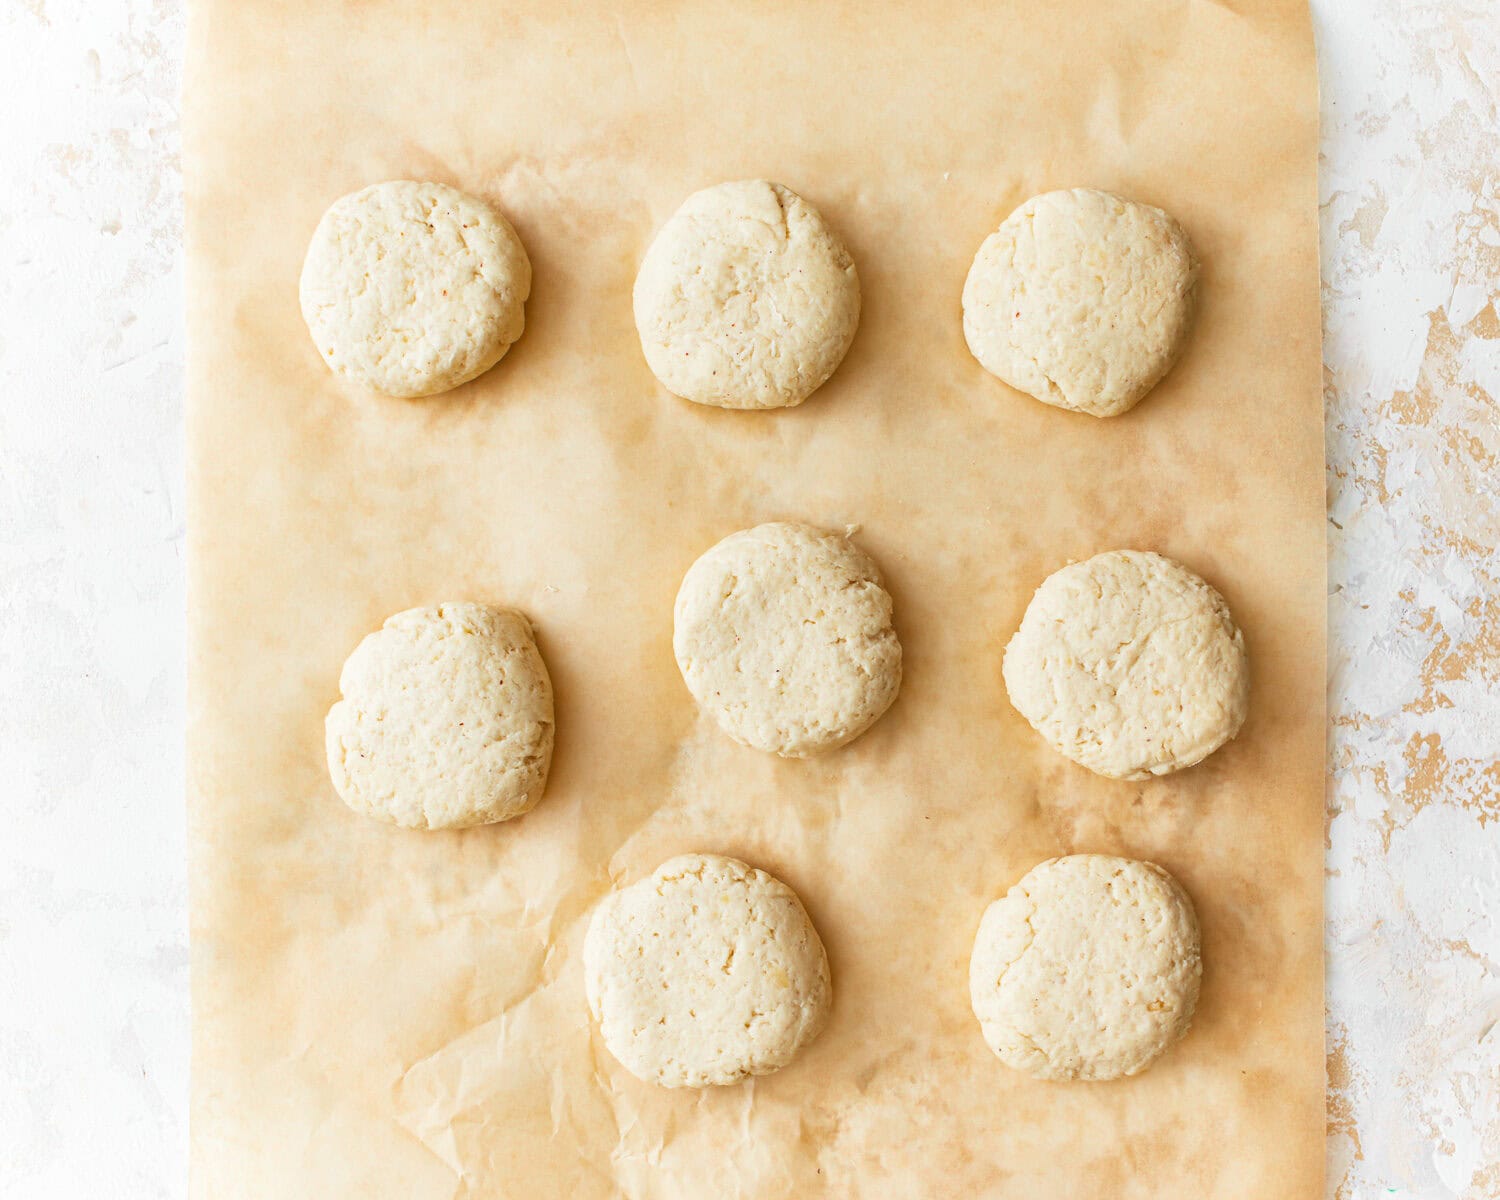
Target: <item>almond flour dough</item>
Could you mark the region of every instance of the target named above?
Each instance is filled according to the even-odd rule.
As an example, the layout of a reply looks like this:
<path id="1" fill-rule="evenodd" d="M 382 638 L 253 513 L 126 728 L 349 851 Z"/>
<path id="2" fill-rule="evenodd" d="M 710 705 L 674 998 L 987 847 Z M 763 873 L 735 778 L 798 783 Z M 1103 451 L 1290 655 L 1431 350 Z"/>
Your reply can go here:
<path id="1" fill-rule="evenodd" d="M 769 523 L 731 534 L 702 555 L 685 575 L 675 603 L 673 649 L 684 680 L 697 703 L 737 742 L 788 757 L 804 757 L 848 743 L 874 723 L 892 703 L 900 686 L 902 651 L 892 624 L 892 601 L 872 560 L 843 536 L 796 523 Z"/>
<path id="2" fill-rule="evenodd" d="M 389 617 L 380 630 L 365 637 L 346 662 L 339 681 L 343 698 L 332 706 L 326 718 L 326 751 L 332 780 L 339 795 L 355 812 L 412 829 L 458 828 L 507 820 L 531 809 L 542 796 L 550 764 L 554 733 L 553 697 L 549 677 L 526 618 L 517 611 L 464 603 L 447 603 L 435 607 L 411 609 Z"/>
<path id="3" fill-rule="evenodd" d="M 1167 871 L 1147 862 L 1099 855 L 1076 855 L 1048 860 L 1031 870 L 984 914 L 975 941 L 970 970 L 971 1003 L 988 1045 L 1006 1065 L 1047 1080 L 1107 1080 L 1140 1073 L 1187 1032 L 1197 1001 L 1201 973 L 1199 927 L 1191 901 Z"/>
<path id="4" fill-rule="evenodd" d="M 673 393 L 696 403 L 734 409 L 769 409 L 798 405 L 833 374 L 852 342 L 861 310 L 857 272 L 851 257 L 814 208 L 787 187 L 763 180 L 725 183 L 691 195 L 661 229 L 644 258 L 634 288 L 634 314 L 643 350 L 654 375 Z"/>
<path id="5" fill-rule="evenodd" d="M 1038 588 L 1004 653 L 1003 674 L 1011 703 L 1055 750 L 1100 775 L 1136 781 L 1192 766 L 1234 737 L 1247 717 L 1249 674 L 1245 644 L 1222 596 L 1193 572 L 1165 557 L 1147 552 L 1123 550 L 1103 553 L 1055 572 Z"/>
<path id="6" fill-rule="evenodd" d="M 503 215 L 485 201 L 438 183 L 394 181 L 372 185 L 335 201 L 318 224 L 305 258 L 300 287 L 302 313 L 315 343 L 330 368 L 353 383 L 390 396 L 414 398 L 447 391 L 492 368 L 521 335 L 531 282 L 531 267 L 521 242 Z"/>
<path id="7" fill-rule="evenodd" d="M 584 942 L 584 966 L 588 1004 L 609 1051 L 634 1077 L 666 1087 L 701 1087 L 726 1084 L 782 1068 L 824 1028 L 831 1002 L 830 974 L 823 946 L 796 894 L 782 882 L 733 858 L 691 853 L 667 860 L 648 878 L 609 895 L 594 912 Z"/>
<path id="8" fill-rule="evenodd" d="M 1115 416 L 1133 407 L 1171 369 L 1185 341 L 1193 309 L 1197 265 L 1188 238 L 1177 222 L 1161 210 L 1090 188 L 1044 193 L 1025 202 L 980 247 L 963 288 L 963 323 L 968 346 L 985 369 L 1010 385 L 1050 405 L 1100 416 Z"/>

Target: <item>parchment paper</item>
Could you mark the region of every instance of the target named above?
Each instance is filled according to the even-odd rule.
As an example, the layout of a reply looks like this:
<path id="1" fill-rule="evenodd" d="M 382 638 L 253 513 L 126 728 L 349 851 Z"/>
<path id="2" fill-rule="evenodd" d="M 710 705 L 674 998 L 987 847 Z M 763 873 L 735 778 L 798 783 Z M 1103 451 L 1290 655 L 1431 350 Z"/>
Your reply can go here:
<path id="1" fill-rule="evenodd" d="M 711 1197 L 1321 1197 L 1323 1106 L 1321 971 L 1324 553 L 1316 222 L 1316 79 L 1303 0 L 622 4 L 195 0 L 186 99 L 191 351 L 191 810 L 194 958 L 193 1194 L 202 1198 Z M 607 1055 L 587 1016 L 579 959 L 585 920 L 597 898 L 677 852 L 699 849 L 742 856 L 795 886 L 827 943 L 837 996 L 829 1029 L 786 1071 L 698 1094 L 638 1084 Z M 328 784 L 320 732 L 345 654 L 391 611 L 452 598 L 516 604 L 532 616 L 557 689 L 557 754 L 546 799 L 524 820 L 476 831 L 423 835 L 386 828 L 346 811 Z M 1125 545 L 1182 559 L 1223 590 L 1245 631 L 1253 665 L 1252 714 L 1239 739 L 1197 769 L 1146 784 L 1100 780 L 1050 752 L 1005 700 L 999 654 L 1037 583 L 1068 560 Z M 1110 1084 L 1040 1084 L 1006 1069 L 987 1051 L 967 1001 L 967 958 L 982 909 L 1039 859 L 1080 850 L 1158 860 L 1184 881 L 1202 916 L 1206 968 L 1200 1011 L 1188 1039 L 1142 1077 Z M 670 653 L 673 593 L 695 555 L 733 529 L 781 517 L 857 526 L 894 593 L 907 677 L 890 714 L 847 750 L 787 763 L 732 744 L 696 713 Z M 963 346 L 958 297 L 974 249 L 1012 207 L 1036 191 L 1077 184 L 1110 187 L 1178 214 L 1204 259 L 1201 318 L 1184 361 L 1133 414 L 1105 422 L 1021 398 L 982 371 Z M 633 333 L 629 288 L 651 234 L 692 189 L 745 176 L 783 180 L 820 208 L 857 257 L 865 306 L 857 341 L 836 377 L 801 408 L 769 415 L 711 411 L 671 398 L 651 378 Z M 393 402 L 348 393 L 320 361 L 297 312 L 299 262 L 319 213 L 341 193 L 389 177 L 441 180 L 494 198 L 517 226 L 536 269 L 524 338 L 496 370 L 444 399 Z"/>

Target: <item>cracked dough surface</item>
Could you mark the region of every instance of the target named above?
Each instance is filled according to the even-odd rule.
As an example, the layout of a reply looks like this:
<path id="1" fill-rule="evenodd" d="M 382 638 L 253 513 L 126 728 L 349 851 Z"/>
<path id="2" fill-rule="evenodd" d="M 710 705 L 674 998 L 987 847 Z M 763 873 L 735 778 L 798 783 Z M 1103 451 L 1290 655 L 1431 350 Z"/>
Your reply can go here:
<path id="1" fill-rule="evenodd" d="M 1038 588 L 1004 654 L 1003 675 L 1011 703 L 1055 750 L 1100 775 L 1136 781 L 1194 765 L 1236 735 L 1248 712 L 1249 666 L 1243 639 L 1222 596 L 1196 574 L 1166 557 L 1148 552 L 1124 550 L 1103 553 L 1055 572 Z"/>
<path id="2" fill-rule="evenodd" d="M 491 204 L 443 184 L 395 180 L 370 186 L 336 200 L 319 222 L 306 255 L 300 282 L 301 308 L 310 333 L 329 368 L 360 386 L 394 397 L 414 398 L 446 391 L 472 379 L 494 366 L 521 335 L 532 270 L 523 246 L 507 220 Z"/>
<path id="3" fill-rule="evenodd" d="M 782 1068 L 823 1029 L 831 1002 L 831 983 L 824 948 L 796 894 L 782 882 L 733 858 L 691 853 L 667 860 L 649 877 L 610 895 L 595 910 L 584 943 L 584 966 L 588 1003 L 610 1053 L 638 1079 L 668 1087 L 700 1087 L 725 1084 Z"/>
<path id="4" fill-rule="evenodd" d="M 643 351 L 653 373 L 674 394 L 697 403 L 735 409 L 768 409 L 798 405 L 833 374 L 852 342 L 860 315 L 860 291 L 854 261 L 814 208 L 787 187 L 763 180 L 724 183 L 692 194 L 661 229 L 644 257 L 634 288 L 634 313 Z"/>
<path id="5" fill-rule="evenodd" d="M 1199 929 L 1191 901 L 1169 873 L 1151 863 L 1099 855 L 1075 855 L 1041 862 L 986 911 L 977 932 L 970 968 L 971 1003 L 988 1045 L 1005 1064 L 1044 1080 L 1106 1080 L 1139 1073 L 1186 1033 L 1197 1001 L 1201 973 Z"/>
<path id="6" fill-rule="evenodd" d="M 693 698 L 736 742 L 789 757 L 803 757 L 847 743 L 872 725 L 892 703 L 900 687 L 902 650 L 892 624 L 892 602 L 874 562 L 845 537 L 800 523 L 768 523 L 732 534 L 703 554 L 686 573 L 675 602 L 673 647 L 679 667 Z"/>
<path id="7" fill-rule="evenodd" d="M 361 642 L 345 663 L 339 681 L 343 698 L 332 706 L 326 718 L 326 750 L 332 780 L 340 797 L 355 811 L 386 822 L 414 829 L 458 828 L 507 820 L 531 809 L 543 794 L 553 747 L 553 697 L 549 677 L 526 618 L 517 611 L 461 602 L 399 612 Z"/>
<path id="8" fill-rule="evenodd" d="M 1181 352 L 1192 316 L 1197 267 L 1189 240 L 1179 224 L 1162 210 L 1092 189 L 1045 192 L 1021 204 L 980 247 L 967 278 L 962 295 L 964 333 L 972 353 L 989 373 L 1048 404 L 1097 416 L 1114 416 L 1129 410 L 1166 374 Z"/>

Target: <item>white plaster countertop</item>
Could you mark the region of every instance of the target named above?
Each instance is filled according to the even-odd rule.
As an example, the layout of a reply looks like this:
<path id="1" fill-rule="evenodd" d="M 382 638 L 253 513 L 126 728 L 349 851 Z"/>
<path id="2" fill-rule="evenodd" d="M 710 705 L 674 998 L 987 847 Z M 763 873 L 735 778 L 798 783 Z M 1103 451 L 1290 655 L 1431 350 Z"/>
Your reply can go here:
<path id="1" fill-rule="evenodd" d="M 185 1197 L 188 994 L 181 755 L 183 559 L 181 256 L 178 103 L 184 19 L 181 0 L 0 0 L 0 814 L 0 1197 L 11 1200 Z M 1322 208 L 1329 515 L 1328 1128 L 1330 1196 L 1471 1200 L 1500 1199 L 1500 400 L 1500 0 L 1314 0 L 1323 86 Z"/>

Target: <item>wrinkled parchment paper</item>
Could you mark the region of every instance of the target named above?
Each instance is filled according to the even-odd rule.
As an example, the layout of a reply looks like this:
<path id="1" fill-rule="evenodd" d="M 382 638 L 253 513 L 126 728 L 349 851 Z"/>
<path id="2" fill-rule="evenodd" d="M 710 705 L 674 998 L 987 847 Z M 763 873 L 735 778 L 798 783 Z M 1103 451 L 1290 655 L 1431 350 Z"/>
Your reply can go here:
<path id="1" fill-rule="evenodd" d="M 612 4 L 195 0 L 187 92 L 191 355 L 191 800 L 195 1020 L 192 1190 L 202 1198 L 715 1197 L 1321 1197 L 1322 1191 L 1323 490 L 1315 194 L 1316 79 L 1303 0 Z M 589 1025 L 579 957 L 587 913 L 606 890 L 685 850 L 725 851 L 772 871 L 798 889 L 827 944 L 837 997 L 829 1029 L 786 1071 L 700 1094 L 641 1085 L 614 1063 Z M 404 833 L 352 815 L 330 790 L 320 733 L 345 654 L 390 612 L 449 598 L 520 605 L 533 619 L 557 688 L 557 752 L 548 795 L 524 820 L 454 835 Z M 1100 780 L 1050 752 L 1005 701 L 999 655 L 1035 585 L 1066 561 L 1123 545 L 1167 552 L 1222 589 L 1245 631 L 1253 662 L 1253 712 L 1239 739 L 1197 769 L 1147 784 Z M 1186 1041 L 1141 1078 L 1108 1084 L 1041 1084 L 1005 1069 L 987 1050 L 967 1004 L 967 956 L 983 908 L 1039 859 L 1076 850 L 1147 856 L 1174 871 L 1199 905 L 1207 964 L 1199 1015 Z M 787 763 L 732 744 L 694 710 L 669 648 L 674 589 L 697 553 L 736 528 L 779 517 L 857 526 L 894 593 L 907 677 L 890 714 L 847 750 Z M 1019 396 L 982 371 L 963 346 L 958 297 L 974 249 L 1012 207 L 1036 191 L 1077 184 L 1115 189 L 1178 214 L 1204 258 L 1201 319 L 1184 361 L 1134 413 L 1108 422 L 1064 413 Z M 651 234 L 692 189 L 743 176 L 783 180 L 820 208 L 857 257 L 865 310 L 854 348 L 835 378 L 801 408 L 767 415 L 712 411 L 671 398 L 650 376 L 633 334 L 629 288 Z M 494 198 L 520 231 L 536 269 L 524 338 L 496 370 L 447 397 L 412 403 L 350 394 L 322 364 L 297 312 L 299 262 L 319 214 L 339 194 L 387 177 L 437 179 Z"/>

